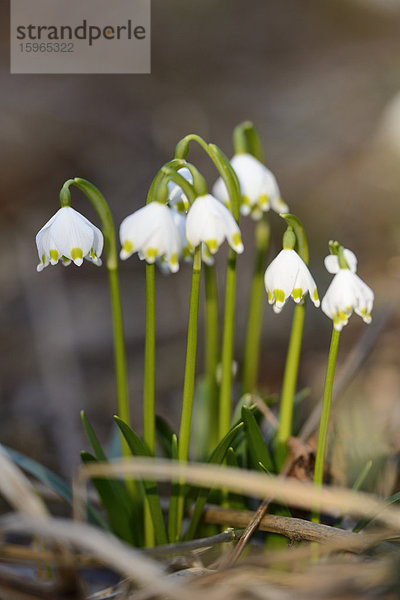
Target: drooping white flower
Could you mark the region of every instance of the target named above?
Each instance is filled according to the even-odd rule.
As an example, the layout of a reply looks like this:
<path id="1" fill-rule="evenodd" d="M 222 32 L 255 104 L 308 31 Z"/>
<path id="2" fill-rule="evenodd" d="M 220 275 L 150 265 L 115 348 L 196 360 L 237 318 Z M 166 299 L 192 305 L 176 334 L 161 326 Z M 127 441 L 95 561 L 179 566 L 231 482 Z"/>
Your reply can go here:
<path id="1" fill-rule="evenodd" d="M 178 262 L 182 257 L 184 261 L 189 262 L 192 260 L 192 255 L 189 249 L 188 244 L 186 237 L 186 216 L 185 214 L 174 209 L 170 209 L 170 213 L 178 231 L 179 239 L 178 258 Z M 171 273 L 171 269 L 169 263 L 167 263 L 164 257 L 158 257 L 156 261 L 159 267 L 163 274 L 167 275 Z"/>
<path id="2" fill-rule="evenodd" d="M 172 210 L 165 205 L 157 202 L 151 202 L 125 218 L 120 225 L 120 239 L 122 247 L 120 254 L 121 259 L 126 259 L 134 253 L 138 251 L 139 258 L 151 264 L 159 258 L 165 261 L 172 272 L 178 272 L 179 265 L 180 236 L 172 215 Z"/>
<path id="3" fill-rule="evenodd" d="M 183 211 L 187 211 L 189 207 L 189 202 L 186 195 L 178 184 L 173 181 L 169 181 L 167 185 L 168 185 L 168 198 L 167 200 L 170 206 L 179 210 Z M 183 167 L 178 169 L 177 173 L 184 177 L 189 183 L 193 184 L 193 179 L 192 175 L 190 171 L 187 167 Z"/>
<path id="4" fill-rule="evenodd" d="M 294 249 L 283 249 L 271 263 L 267 269 L 264 276 L 265 286 L 268 296 L 268 302 L 273 305 L 274 312 L 280 313 L 287 299 L 291 296 L 296 303 L 302 302 L 307 292 L 309 292 L 310 297 L 316 307 L 320 305 L 317 288 L 314 280 L 307 266 Z"/>
<path id="5" fill-rule="evenodd" d="M 353 252 L 347 249 L 343 249 L 343 254 L 349 268 L 339 266 L 339 260 L 337 255 L 330 255 L 326 257 L 324 262 L 328 272 L 335 274 L 335 275 L 321 303 L 321 308 L 326 315 L 333 320 L 334 328 L 339 332 L 347 324 L 353 310 L 367 323 L 371 323 L 371 314 L 374 298 L 374 292 L 361 279 L 356 273 L 357 261 L 356 257 Z"/>
<path id="6" fill-rule="evenodd" d="M 277 182 L 272 172 L 263 165 L 263 164 L 250 154 L 242 153 L 234 156 L 230 162 L 238 177 L 241 189 L 242 199 L 240 210 L 243 215 L 250 215 L 255 219 L 259 219 L 262 215 L 262 213 L 267 211 L 271 208 L 278 213 L 285 213 L 289 212 L 288 206 L 283 202 Z M 222 178 L 219 178 L 213 186 L 213 194 L 220 200 L 228 205 L 229 201 L 228 191 Z"/>
<path id="7" fill-rule="evenodd" d="M 37 267 L 37 271 L 41 271 L 49 264 L 56 265 L 60 259 L 64 265 L 69 265 L 72 261 L 78 266 L 82 265 L 84 257 L 98 266 L 102 265 L 100 257 L 103 247 L 103 236 L 100 230 L 81 214 L 68 205 L 59 209 L 55 215 L 46 223 L 36 236 L 36 243 L 40 262 Z"/>
<path id="8" fill-rule="evenodd" d="M 189 210 L 186 220 L 186 237 L 190 248 L 192 249 L 202 242 L 206 244 L 207 248 L 211 254 L 215 254 L 226 237 L 230 246 L 238 253 L 242 253 L 244 248 L 241 239 L 241 234 L 238 226 L 231 212 L 220 202 L 210 194 L 207 194 L 196 198 Z"/>

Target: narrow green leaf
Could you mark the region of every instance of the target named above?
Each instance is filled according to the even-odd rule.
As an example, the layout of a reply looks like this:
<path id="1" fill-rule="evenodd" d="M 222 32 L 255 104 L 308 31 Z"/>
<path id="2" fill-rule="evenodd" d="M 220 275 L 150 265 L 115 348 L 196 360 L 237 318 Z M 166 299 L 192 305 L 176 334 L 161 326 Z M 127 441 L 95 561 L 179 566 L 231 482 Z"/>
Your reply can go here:
<path id="1" fill-rule="evenodd" d="M 83 425 L 94 452 L 96 458 L 100 461 L 107 461 L 107 457 L 104 452 L 92 427 L 89 421 L 86 416 L 85 412 L 82 410 L 80 414 Z"/>
<path id="2" fill-rule="evenodd" d="M 250 457 L 254 467 L 258 470 L 263 470 L 259 463 L 260 463 L 270 472 L 274 472 L 274 467 L 272 459 L 262 436 L 260 429 L 254 416 L 247 406 L 242 406 L 242 416 L 245 426 Z"/>
<path id="3" fill-rule="evenodd" d="M 256 406 L 252 401 L 252 395 L 248 393 L 244 393 L 246 394 L 242 395 L 236 404 L 233 411 L 231 423 L 231 426 L 234 426 L 242 420 L 242 407 L 245 406 L 249 408 L 251 407 L 255 410 Z"/>
<path id="4" fill-rule="evenodd" d="M 192 422 L 190 444 L 190 454 L 194 461 L 203 462 L 207 460 L 207 456 L 211 447 L 211 428 L 209 424 L 210 414 L 210 397 L 215 391 L 208 377 L 203 376 L 196 379 L 194 410 Z"/>
<path id="5" fill-rule="evenodd" d="M 236 455 L 235 450 L 230 446 L 227 451 L 226 456 L 226 461 L 227 465 L 235 468 L 239 468 L 239 464 Z"/>
<path id="6" fill-rule="evenodd" d="M 134 522 L 138 522 L 140 511 L 140 504 L 139 491 L 133 481 L 132 484 L 132 489 L 130 492 L 125 482 L 117 479 L 109 479 L 115 494 L 123 504 L 126 511 Z M 108 462 L 108 459 L 84 411 L 82 409 L 81 413 L 81 417 L 86 433 L 91 444 L 96 458 L 102 462 Z"/>
<path id="7" fill-rule="evenodd" d="M 164 455 L 168 458 L 172 459 L 172 438 L 175 434 L 172 428 L 166 419 L 160 415 L 156 415 L 155 422 L 157 439 L 163 451 Z"/>
<path id="8" fill-rule="evenodd" d="M 55 492 L 72 507 L 72 490 L 70 485 L 59 476 L 47 468 L 36 461 L 22 454 L 15 450 L 5 446 L 1 446 L 9 456 L 18 466 Z M 104 529 L 109 529 L 108 525 L 99 512 L 92 506 L 88 504 L 88 517 L 90 522 Z"/>
<path id="9" fill-rule="evenodd" d="M 168 517 L 168 535 L 169 543 L 177 543 L 179 540 L 179 532 L 177 532 L 178 499 L 180 488 L 179 483 L 175 481 L 171 483 L 171 489 L 169 506 Z M 178 459 L 178 444 L 177 437 L 174 433 L 171 440 L 171 457 L 174 461 Z"/>
<path id="10" fill-rule="evenodd" d="M 240 494 L 230 492 L 228 498 L 228 503 L 230 508 L 241 509 L 246 509 L 247 507 L 246 499 Z M 229 447 L 226 454 L 226 464 L 232 467 L 239 468 L 239 463 L 235 451 L 232 447 Z"/>
<path id="11" fill-rule="evenodd" d="M 167 537 L 161 506 L 157 483 L 154 481 L 143 481 L 145 492 L 153 522 L 156 542 L 159 545 L 167 544 Z M 129 426 L 123 420 L 114 415 L 114 419 L 126 440 L 133 455 L 138 456 L 152 456 L 145 444 Z"/>
<path id="12" fill-rule="evenodd" d="M 367 518 L 361 519 L 355 526 L 352 531 L 357 533 L 366 527 L 373 519 L 378 518 L 379 520 L 379 513 L 377 513 L 369 518 Z M 400 502 L 400 492 L 397 492 L 384 500 L 383 504 L 387 506 L 395 503 Z"/>
<path id="13" fill-rule="evenodd" d="M 360 489 L 368 475 L 372 467 L 373 461 L 369 459 L 365 465 L 363 469 L 359 475 L 358 476 L 352 487 L 353 491 L 357 491 Z"/>
<path id="14" fill-rule="evenodd" d="M 194 538 L 194 536 L 203 512 L 204 507 L 206 503 L 208 495 L 210 491 L 209 488 L 200 488 L 198 492 L 197 497 L 188 529 L 184 538 L 186 541 Z M 243 427 L 243 422 L 240 422 L 227 433 L 214 450 L 207 461 L 209 463 L 218 464 L 222 463 L 228 450 L 237 434 Z"/>
<path id="15" fill-rule="evenodd" d="M 108 479 L 96 478 L 92 478 L 91 480 L 100 497 L 103 506 L 107 514 L 113 532 L 119 537 L 132 545 L 136 544 L 130 523 L 130 517 L 119 497 L 115 492 L 115 488 Z M 96 463 L 100 462 L 95 457 L 88 452 L 84 451 L 81 454 L 81 458 L 84 464 Z"/>

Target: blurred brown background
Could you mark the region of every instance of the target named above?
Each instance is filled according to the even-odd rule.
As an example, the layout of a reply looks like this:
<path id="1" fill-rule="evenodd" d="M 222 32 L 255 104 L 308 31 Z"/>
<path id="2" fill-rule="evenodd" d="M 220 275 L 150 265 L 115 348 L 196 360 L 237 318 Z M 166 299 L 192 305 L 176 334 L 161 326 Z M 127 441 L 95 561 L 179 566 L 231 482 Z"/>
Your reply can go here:
<path id="1" fill-rule="evenodd" d="M 145 202 L 147 188 L 160 165 L 171 157 L 176 141 L 189 132 L 199 133 L 231 155 L 231 131 L 238 122 L 248 118 L 255 123 L 264 141 L 268 166 L 276 173 L 285 200 L 306 226 L 310 240 L 311 266 L 322 296 L 330 280 L 322 265 L 329 239 L 338 239 L 359 257 L 359 275 L 375 290 L 377 315 L 389 300 L 399 299 L 400 275 L 400 168 L 400 1 L 241 0 L 152 0 L 152 74 L 147 76 L 65 76 L 9 75 L 8 3 L 1 3 L 0 186 L 0 351 L 0 440 L 69 475 L 85 443 L 78 412 L 83 407 L 105 440 L 115 408 L 111 325 L 106 271 L 87 264 L 79 268 L 50 267 L 38 275 L 34 235 L 58 208 L 58 191 L 66 179 L 76 176 L 87 178 L 101 189 L 109 201 L 117 224 Z M 157 276 L 158 345 L 157 400 L 159 411 L 177 424 L 184 365 L 186 321 L 190 276 L 188 265 L 173 277 Z M 399 312 L 393 317 L 348 395 L 362 407 L 375 406 L 382 435 L 392 427 L 387 443 L 398 450 L 399 396 Z M 140 431 L 144 335 L 144 266 L 135 256 L 120 266 L 127 342 L 130 393 L 136 428 Z M 332 323 L 312 306 L 308 311 L 300 385 L 311 386 L 313 402 L 320 396 Z M 277 318 L 267 306 L 265 313 L 260 378 L 264 390 L 279 391 L 292 310 L 290 306 Z M 252 222 L 242 219 L 246 254 L 239 259 L 237 357 L 240 361 L 252 260 Z M 342 363 L 366 326 L 355 316 L 343 333 L 340 359 Z M 190 157 L 213 183 L 216 173 L 200 152 L 192 150 Z M 75 190 L 72 204 L 90 219 L 97 220 L 87 201 Z M 274 252 L 278 252 L 283 223 L 273 214 Z M 218 261 L 222 292 L 224 267 L 223 252 Z M 362 426 L 361 437 L 369 435 Z"/>

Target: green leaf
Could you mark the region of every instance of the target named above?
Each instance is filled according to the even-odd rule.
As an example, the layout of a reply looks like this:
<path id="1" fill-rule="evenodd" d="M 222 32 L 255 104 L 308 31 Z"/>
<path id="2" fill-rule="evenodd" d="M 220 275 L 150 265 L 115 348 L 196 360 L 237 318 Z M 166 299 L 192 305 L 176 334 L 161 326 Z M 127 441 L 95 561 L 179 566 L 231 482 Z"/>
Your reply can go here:
<path id="1" fill-rule="evenodd" d="M 115 487 L 110 480 L 101 478 L 92 478 L 91 480 L 100 497 L 103 506 L 106 512 L 113 532 L 119 537 L 132 545 L 135 545 L 135 537 L 133 533 L 130 521 L 130 515 L 126 512 L 125 507 L 115 490 Z M 101 462 L 88 452 L 84 451 L 80 453 L 83 464 L 97 463 Z"/>
<path id="2" fill-rule="evenodd" d="M 36 461 L 22 454 L 15 450 L 5 446 L 1 446 L 9 456 L 18 466 L 55 492 L 72 507 L 72 491 L 71 487 L 67 482 L 47 468 Z M 104 518 L 100 514 L 93 506 L 88 505 L 88 514 L 89 520 L 92 524 L 96 524 L 104 529 L 110 529 Z"/>
<path id="3" fill-rule="evenodd" d="M 247 504 L 245 498 L 240 494 L 230 492 L 228 498 L 229 508 L 243 509 L 247 509 Z M 236 454 L 235 450 L 231 447 L 229 447 L 226 454 L 226 464 L 232 467 L 239 468 L 239 463 Z"/>
<path id="4" fill-rule="evenodd" d="M 159 545 L 167 544 L 167 538 L 158 489 L 157 483 L 154 481 L 148 481 L 142 481 L 153 522 L 156 542 Z M 121 419 L 117 416 L 114 416 L 114 419 L 126 440 L 133 455 L 138 456 L 151 456 L 150 452 L 145 444 L 129 426 Z"/>
<path id="5" fill-rule="evenodd" d="M 197 379 L 194 400 L 194 411 L 191 430 L 190 445 L 191 450 L 190 454 L 193 458 L 193 460 L 202 462 L 206 460 L 211 446 L 211 442 L 210 438 L 211 430 L 209 425 L 210 413 L 209 415 L 210 395 L 212 391 L 208 377 L 204 376 Z"/>
<path id="6" fill-rule="evenodd" d="M 359 474 L 357 478 L 352 486 L 353 491 L 358 491 L 361 487 L 366 479 L 371 469 L 373 464 L 373 460 L 368 460 L 360 474 Z"/>
<path id="7" fill-rule="evenodd" d="M 172 459 L 172 438 L 175 434 L 172 428 L 166 419 L 160 415 L 156 415 L 155 422 L 157 439 L 163 451 L 164 455 L 168 458 Z"/>
<path id="8" fill-rule="evenodd" d="M 378 517 L 379 519 L 379 512 L 369 518 L 364 518 L 362 519 L 357 523 L 353 529 L 354 530 L 352 531 L 357 533 L 363 529 L 374 519 Z M 398 492 L 385 499 L 383 504 L 387 506 L 395 503 L 400 502 L 400 492 Z"/>
<path id="9" fill-rule="evenodd" d="M 190 523 L 184 539 L 189 540 L 193 539 L 207 500 L 208 495 L 210 490 L 207 488 L 201 488 L 198 492 Z M 207 461 L 208 463 L 219 464 L 223 462 L 226 453 L 231 445 L 233 440 L 237 434 L 243 427 L 243 422 L 240 422 L 227 433 L 214 450 Z"/>
<path id="10" fill-rule="evenodd" d="M 107 457 L 104 452 L 92 427 L 89 421 L 86 416 L 85 412 L 82 410 L 80 414 L 81 418 L 83 424 L 88 438 L 90 442 L 94 452 L 96 458 L 100 461 L 107 461 Z"/>
<path id="11" fill-rule="evenodd" d="M 274 467 L 272 459 L 262 436 L 260 429 L 254 416 L 249 408 L 243 405 L 242 410 L 242 416 L 245 426 L 250 457 L 254 467 L 258 470 L 264 471 L 263 466 L 270 473 L 274 471 Z M 261 462 L 263 467 L 260 466 Z"/>
<path id="12" fill-rule="evenodd" d="M 254 410 L 256 406 L 252 401 L 252 394 L 246 393 L 241 396 L 236 405 L 234 409 L 231 422 L 231 426 L 233 426 L 242 421 L 242 407 L 245 406 Z"/>
<path id="13" fill-rule="evenodd" d="M 136 523 L 139 522 L 140 516 L 140 504 L 139 491 L 134 483 L 130 492 L 125 482 L 117 479 L 109 479 L 116 495 L 124 506 L 126 511 L 130 516 L 131 520 Z M 94 452 L 96 459 L 101 462 L 108 462 L 108 459 L 87 417 L 83 410 L 81 412 L 81 417 L 85 430 Z"/>
<path id="14" fill-rule="evenodd" d="M 177 530 L 177 526 L 178 522 L 177 518 L 178 514 L 178 498 L 180 490 L 180 486 L 178 482 L 171 482 L 171 489 L 169 506 L 168 519 L 168 535 L 169 543 L 177 543 L 179 540 L 180 534 Z M 178 457 L 178 444 L 177 437 L 174 433 L 172 437 L 171 452 L 171 458 L 177 461 Z"/>

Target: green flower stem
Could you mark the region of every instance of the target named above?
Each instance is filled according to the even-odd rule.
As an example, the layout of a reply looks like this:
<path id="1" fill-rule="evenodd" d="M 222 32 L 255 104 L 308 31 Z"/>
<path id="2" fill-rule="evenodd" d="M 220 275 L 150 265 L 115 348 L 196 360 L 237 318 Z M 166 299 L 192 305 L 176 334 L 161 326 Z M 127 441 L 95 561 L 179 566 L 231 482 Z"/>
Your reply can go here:
<path id="1" fill-rule="evenodd" d="M 231 248 L 229 252 L 226 279 L 226 286 L 224 316 L 224 322 L 222 346 L 222 368 L 220 390 L 219 415 L 219 439 L 221 440 L 229 430 L 231 419 L 232 391 L 232 366 L 233 354 L 234 332 L 235 299 L 236 277 L 236 253 Z"/>
<path id="2" fill-rule="evenodd" d="M 305 304 L 295 306 L 291 332 L 282 386 L 280 410 L 279 426 L 277 434 L 276 450 L 275 454 L 278 468 L 282 466 L 286 458 L 287 452 L 287 448 L 286 443 L 292 432 L 293 411 L 294 397 L 296 389 L 299 363 L 305 314 Z"/>
<path id="3" fill-rule="evenodd" d="M 299 363 L 302 341 L 305 311 L 305 304 L 295 306 L 291 333 L 286 361 L 282 387 L 279 421 L 279 425 L 276 442 L 276 462 L 279 469 L 282 467 L 287 455 L 287 440 L 292 433 L 293 410 L 294 398 L 296 390 Z M 300 220 L 294 214 L 282 214 L 281 216 L 288 223 L 288 228 L 292 228 L 296 238 L 296 251 L 307 266 L 309 259 L 309 253 L 308 244 L 304 228 Z"/>
<path id="4" fill-rule="evenodd" d="M 155 340 L 156 336 L 155 331 L 156 324 L 155 275 L 155 265 L 146 263 L 146 324 L 145 347 L 144 383 L 143 406 L 143 437 L 144 441 L 153 456 L 155 453 Z M 193 187 L 187 181 L 174 170 L 182 167 L 186 162 L 179 159 L 174 159 L 165 165 L 156 175 L 153 180 L 148 193 L 147 204 L 153 201 L 161 185 L 164 186 L 166 193 L 168 180 L 173 179 L 178 179 L 179 183 L 185 186 L 185 190 L 191 199 L 194 197 Z"/>
<path id="5" fill-rule="evenodd" d="M 236 126 L 233 133 L 233 145 L 235 154 L 247 153 L 253 156 L 261 162 L 264 162 L 263 151 L 260 138 L 252 122 L 248 121 L 245 121 Z"/>
<path id="6" fill-rule="evenodd" d="M 255 232 L 256 248 L 256 256 L 255 265 L 251 287 L 249 307 L 247 321 L 245 348 L 243 370 L 242 393 L 252 393 L 256 390 L 259 364 L 259 359 L 261 332 L 262 315 L 263 311 L 265 290 L 264 285 L 264 277 L 270 240 L 270 227 L 266 215 L 257 223 Z"/>
<path id="7" fill-rule="evenodd" d="M 192 278 L 189 311 L 188 330 L 184 385 L 178 448 L 178 460 L 184 462 L 188 460 L 193 405 L 197 348 L 198 326 L 199 302 L 201 267 L 201 244 L 195 248 L 193 264 Z M 184 507 L 184 493 L 182 484 L 179 491 L 177 511 L 177 537 L 180 536 L 182 524 Z"/>
<path id="8" fill-rule="evenodd" d="M 205 292 L 205 370 L 208 387 L 208 449 L 210 453 L 218 443 L 218 412 L 217 395 L 218 389 L 216 375 L 219 357 L 219 323 L 218 294 L 216 272 L 214 265 L 210 266 L 205 263 L 204 268 Z"/>
<path id="9" fill-rule="evenodd" d="M 186 161 L 179 159 L 173 159 L 168 162 L 158 171 L 151 184 L 148 193 L 147 199 L 147 203 L 153 201 L 156 190 L 158 186 L 161 181 L 165 176 L 163 169 L 164 168 L 178 169 L 186 166 Z"/>
<path id="10" fill-rule="evenodd" d="M 84 193 L 91 202 L 99 217 L 104 238 L 105 246 L 106 265 L 108 270 L 111 300 L 114 337 L 114 350 L 116 375 L 118 410 L 118 414 L 120 418 L 130 425 L 130 414 L 127 384 L 126 356 L 120 293 L 118 270 L 118 255 L 114 223 L 109 207 L 104 197 L 98 189 L 88 181 L 80 178 L 67 180 L 60 193 L 60 200 L 61 206 L 69 206 L 71 202 L 69 186 L 74 185 Z M 127 444 L 123 442 L 123 455 L 130 455 Z"/>
<path id="11" fill-rule="evenodd" d="M 340 338 L 340 332 L 333 328 L 329 354 L 324 390 L 322 409 L 318 437 L 315 465 L 314 474 L 314 484 L 316 488 L 321 488 L 323 481 L 325 456 L 326 452 L 328 428 L 332 399 L 332 394 L 339 342 Z M 320 517 L 319 510 L 314 509 L 312 518 L 313 522 L 320 522 Z"/>
<path id="12" fill-rule="evenodd" d="M 144 392 L 143 415 L 144 420 L 143 431 L 143 437 L 144 441 L 153 456 L 155 452 L 155 265 L 146 263 L 146 316 L 145 339 L 145 354 L 144 377 Z"/>
<path id="13" fill-rule="evenodd" d="M 231 416 L 232 372 L 232 366 L 234 335 L 234 317 L 236 286 L 236 253 L 230 249 L 228 259 L 226 281 L 224 325 L 222 344 L 222 372 L 220 392 L 219 423 L 218 430 L 221 439 L 229 429 Z M 237 176 L 224 153 L 215 144 L 207 144 L 199 135 L 191 134 L 181 140 L 177 145 L 175 151 L 175 157 L 185 159 L 189 149 L 189 142 L 196 141 L 205 151 L 214 163 L 218 170 L 227 188 L 231 211 L 236 221 L 239 222 L 241 197 L 240 185 Z"/>

